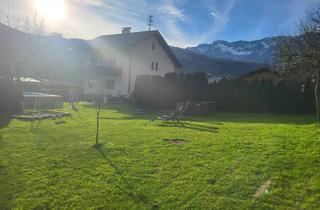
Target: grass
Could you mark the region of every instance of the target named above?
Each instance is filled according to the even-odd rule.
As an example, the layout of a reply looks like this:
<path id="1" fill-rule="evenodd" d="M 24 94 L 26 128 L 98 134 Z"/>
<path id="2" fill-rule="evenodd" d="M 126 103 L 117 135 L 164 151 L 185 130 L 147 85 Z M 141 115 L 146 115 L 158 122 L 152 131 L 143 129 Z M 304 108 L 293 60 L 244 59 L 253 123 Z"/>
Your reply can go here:
<path id="1" fill-rule="evenodd" d="M 62 119 L 67 123 L 56 125 L 54 120 L 44 120 L 32 133 L 30 123 L 1 117 L 0 124 L 0 209 L 146 209 L 320 209 L 320 129 L 316 127 L 312 117 L 262 114 L 241 114 L 223 113 L 208 117 L 188 119 L 183 126 L 160 126 L 161 122 L 150 122 L 151 115 L 141 117 L 133 116 L 134 108 L 127 106 L 113 106 L 104 108 L 101 114 L 100 147 L 94 147 L 95 139 L 95 108 L 82 106 L 78 115 Z M 188 144 L 176 145 L 164 139 L 185 139 Z M 259 189 L 265 191 L 260 196 L 254 196 Z M 269 185 L 263 186 L 269 180 Z"/>

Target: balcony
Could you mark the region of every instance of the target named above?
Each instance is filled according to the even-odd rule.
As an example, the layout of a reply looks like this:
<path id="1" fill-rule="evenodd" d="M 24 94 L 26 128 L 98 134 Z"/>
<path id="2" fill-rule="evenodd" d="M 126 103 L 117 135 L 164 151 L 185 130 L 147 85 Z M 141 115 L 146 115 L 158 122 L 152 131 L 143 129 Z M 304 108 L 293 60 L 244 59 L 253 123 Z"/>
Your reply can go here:
<path id="1" fill-rule="evenodd" d="M 91 65 L 86 65 L 81 68 L 83 73 L 86 75 L 90 75 L 105 76 L 121 76 L 122 74 L 122 68 L 118 66 L 114 65 L 95 65 L 89 64 Z"/>

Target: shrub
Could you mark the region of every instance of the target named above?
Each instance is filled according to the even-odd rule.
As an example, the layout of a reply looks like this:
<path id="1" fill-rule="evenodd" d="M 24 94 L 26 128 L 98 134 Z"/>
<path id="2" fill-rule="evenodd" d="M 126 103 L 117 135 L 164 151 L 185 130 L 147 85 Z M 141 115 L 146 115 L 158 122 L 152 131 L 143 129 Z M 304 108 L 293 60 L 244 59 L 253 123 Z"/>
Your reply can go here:
<path id="1" fill-rule="evenodd" d="M 15 80 L 9 75 L 1 74 L 0 81 L 0 113 L 9 114 L 16 113 L 22 110 L 22 102 L 23 98 L 22 91 L 20 87 L 19 81 Z"/>
<path id="2" fill-rule="evenodd" d="M 180 102 L 184 102 L 188 100 L 204 100 L 206 96 L 208 82 L 205 74 L 200 73 L 192 74 L 182 74 L 170 73 L 163 77 L 146 75 L 138 77 L 135 84 L 134 95 L 136 104 L 144 108 L 157 109 L 170 109 L 174 108 L 176 104 Z"/>

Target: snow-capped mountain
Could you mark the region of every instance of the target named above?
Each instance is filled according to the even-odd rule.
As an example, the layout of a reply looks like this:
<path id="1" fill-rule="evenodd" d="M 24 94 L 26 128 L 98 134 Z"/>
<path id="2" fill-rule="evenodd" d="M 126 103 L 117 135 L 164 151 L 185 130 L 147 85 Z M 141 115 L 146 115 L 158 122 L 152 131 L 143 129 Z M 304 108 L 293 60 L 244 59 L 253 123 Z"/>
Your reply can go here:
<path id="1" fill-rule="evenodd" d="M 181 71 L 186 72 L 203 72 L 210 73 L 215 76 L 224 77 L 229 76 L 227 77 L 232 77 L 237 76 L 253 71 L 263 68 L 268 67 L 268 65 L 259 63 L 251 62 L 238 61 L 227 59 L 215 58 L 211 58 L 207 56 L 197 53 L 193 52 L 189 50 L 175 47 L 171 47 L 173 51 L 183 66 Z"/>
<path id="2" fill-rule="evenodd" d="M 243 41 L 229 42 L 220 40 L 216 41 L 211 44 L 201 44 L 196 47 L 191 47 L 187 48 L 187 50 L 207 56 L 211 58 L 217 58 L 233 60 L 249 62 L 264 63 L 273 63 L 274 59 L 274 55 L 277 49 L 277 45 L 274 38 L 265 38 L 265 39 L 253 41 Z"/>

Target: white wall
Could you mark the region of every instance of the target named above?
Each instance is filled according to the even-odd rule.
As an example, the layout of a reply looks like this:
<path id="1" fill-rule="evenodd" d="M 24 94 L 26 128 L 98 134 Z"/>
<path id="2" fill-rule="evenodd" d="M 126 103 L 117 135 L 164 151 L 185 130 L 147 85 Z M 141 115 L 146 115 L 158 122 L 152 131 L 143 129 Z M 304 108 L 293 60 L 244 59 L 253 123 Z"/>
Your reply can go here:
<path id="1" fill-rule="evenodd" d="M 114 60 L 114 65 L 120 70 L 119 75 L 111 76 L 99 76 L 92 74 L 88 74 L 84 76 L 84 95 L 103 95 L 107 92 L 108 95 L 116 96 L 123 95 L 128 95 L 128 77 L 129 59 L 128 55 L 124 52 L 120 51 L 116 49 L 112 49 L 104 46 L 96 49 L 96 54 L 100 57 L 99 62 L 100 65 L 107 65 L 110 59 Z M 107 79 L 108 80 L 115 80 L 115 87 L 113 90 L 109 89 L 105 89 Z M 94 80 L 96 81 L 93 88 L 89 88 L 88 83 L 89 85 L 89 80 Z M 90 60 L 90 58 L 87 59 Z M 90 66 L 87 67 L 90 68 Z"/>
<path id="2" fill-rule="evenodd" d="M 131 66 L 132 70 L 131 75 L 131 94 L 134 89 L 134 84 L 138 75 L 157 75 L 164 76 L 166 73 L 175 72 L 175 66 L 174 62 L 170 59 L 168 55 L 160 44 L 156 38 L 153 37 L 149 39 L 139 43 L 133 48 L 127 52 L 132 56 L 132 62 Z M 159 63 L 159 67 L 158 71 L 151 70 L 151 62 L 153 61 Z M 152 49 L 152 43 L 155 43 L 155 50 Z"/>
<path id="3" fill-rule="evenodd" d="M 84 79 L 84 94 L 87 95 L 111 95 L 113 96 L 126 95 L 126 91 L 123 90 L 123 86 L 121 81 L 121 77 L 119 76 L 106 76 L 102 77 L 94 76 L 85 76 Z M 106 84 L 107 80 L 114 80 L 115 84 L 115 85 L 114 89 L 106 89 Z M 89 82 L 91 80 L 95 82 L 93 82 L 93 86 L 91 89 L 89 86 Z"/>

